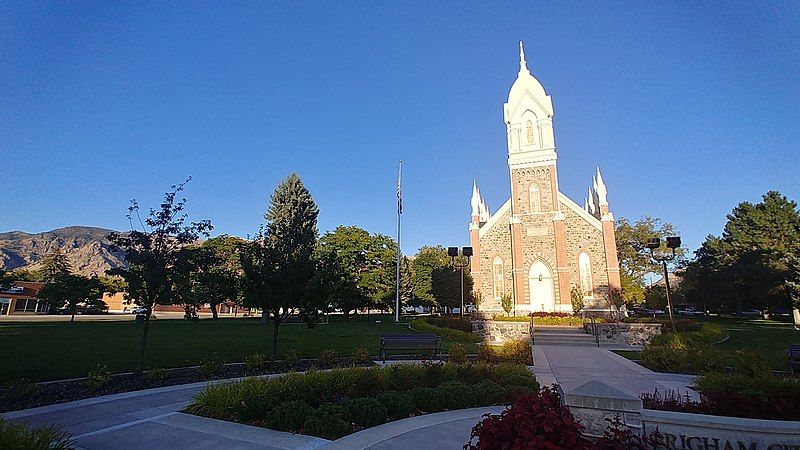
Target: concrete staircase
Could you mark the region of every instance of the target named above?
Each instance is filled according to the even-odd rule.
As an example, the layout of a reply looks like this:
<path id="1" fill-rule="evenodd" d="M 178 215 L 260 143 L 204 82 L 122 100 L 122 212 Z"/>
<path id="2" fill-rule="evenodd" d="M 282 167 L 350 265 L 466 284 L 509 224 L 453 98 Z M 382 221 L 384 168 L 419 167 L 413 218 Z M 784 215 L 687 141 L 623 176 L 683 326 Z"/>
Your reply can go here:
<path id="1" fill-rule="evenodd" d="M 598 347 L 594 336 L 585 333 L 582 327 L 560 326 L 534 326 L 534 345 L 552 345 L 582 347 Z"/>

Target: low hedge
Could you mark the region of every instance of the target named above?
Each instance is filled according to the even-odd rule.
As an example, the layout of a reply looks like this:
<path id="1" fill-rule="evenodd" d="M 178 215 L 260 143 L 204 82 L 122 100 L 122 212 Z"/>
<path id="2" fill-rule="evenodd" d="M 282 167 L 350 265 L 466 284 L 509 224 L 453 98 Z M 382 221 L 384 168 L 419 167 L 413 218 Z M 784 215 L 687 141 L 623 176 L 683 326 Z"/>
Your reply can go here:
<path id="1" fill-rule="evenodd" d="M 493 364 L 504 363 L 529 365 L 533 365 L 532 354 L 532 346 L 526 341 L 518 340 L 514 339 L 506 342 L 500 346 L 487 345 L 482 345 L 479 349 L 478 357 L 481 362 Z"/>
<path id="2" fill-rule="evenodd" d="M 447 364 L 402 364 L 383 367 L 360 367 L 322 371 L 310 371 L 303 374 L 289 374 L 271 379 L 254 378 L 232 383 L 209 386 L 197 396 L 185 411 L 198 415 L 334 439 L 363 428 L 414 415 L 463 408 L 508 403 L 521 394 L 539 389 L 533 374 L 526 367 L 519 365 Z"/>
<path id="3" fill-rule="evenodd" d="M 709 373 L 697 378 L 695 388 L 700 394 L 699 401 L 670 392 L 662 394 L 656 391 L 642 396 L 644 408 L 652 409 L 736 417 L 775 420 L 800 420 L 800 380 L 791 378 L 779 378 L 771 376 L 754 376 L 746 374 L 731 374 Z"/>
<path id="4" fill-rule="evenodd" d="M 530 322 L 532 316 L 534 325 L 551 326 L 583 326 L 584 320 L 579 316 L 573 315 L 566 313 L 531 313 L 531 315 L 517 316 L 494 315 L 492 319 L 496 321 L 513 322 Z M 597 323 L 605 322 L 601 319 L 595 319 Z"/>
<path id="5" fill-rule="evenodd" d="M 424 319 L 419 318 L 412 320 L 410 325 L 412 329 L 424 333 L 435 334 L 445 340 L 466 343 L 477 343 L 482 340 L 480 336 L 471 332 L 467 332 L 449 328 L 440 327 L 430 324 Z"/>
<path id="6" fill-rule="evenodd" d="M 768 361 L 757 353 L 750 351 L 740 350 L 733 354 L 716 349 L 712 346 L 725 338 L 726 333 L 723 328 L 716 324 L 704 323 L 699 331 L 687 332 L 667 333 L 654 337 L 641 354 L 642 361 L 649 368 L 662 372 L 695 373 L 703 374 L 728 372 L 757 377 L 771 375 L 771 369 Z"/>
<path id="7" fill-rule="evenodd" d="M 443 328 L 448 328 L 463 331 L 468 333 L 472 333 L 472 322 L 468 317 L 452 316 L 431 316 L 426 318 L 427 322 L 432 325 Z"/>
<path id="8" fill-rule="evenodd" d="M 671 324 L 669 320 L 665 318 L 643 317 L 629 317 L 622 320 L 626 323 L 657 323 L 662 325 L 662 332 L 666 333 L 671 331 Z M 675 319 L 676 332 L 684 332 L 699 331 L 702 327 L 703 323 L 692 319 L 685 318 Z"/>

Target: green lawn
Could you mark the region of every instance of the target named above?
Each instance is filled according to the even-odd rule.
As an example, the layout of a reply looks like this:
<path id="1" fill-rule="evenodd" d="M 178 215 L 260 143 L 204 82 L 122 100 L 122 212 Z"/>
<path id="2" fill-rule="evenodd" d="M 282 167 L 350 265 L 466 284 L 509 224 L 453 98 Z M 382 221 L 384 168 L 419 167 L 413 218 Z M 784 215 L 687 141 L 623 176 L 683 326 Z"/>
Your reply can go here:
<path id="1" fill-rule="evenodd" d="M 711 318 L 706 321 L 722 325 L 726 330 L 731 338 L 715 347 L 721 350 L 732 353 L 740 349 L 745 349 L 757 352 L 769 361 L 774 370 L 788 371 L 786 352 L 791 344 L 800 344 L 800 331 L 794 330 L 792 323 L 758 319 L 731 319 Z M 631 351 L 618 351 L 617 353 L 629 359 L 639 359 L 639 352 Z"/>
<path id="2" fill-rule="evenodd" d="M 132 321 L 119 322 L 82 322 L 0 323 L 0 382 L 23 377 L 38 381 L 84 376 L 99 363 L 106 364 L 113 373 L 131 371 L 136 367 L 140 328 Z M 198 364 L 205 354 L 215 352 L 223 362 L 241 362 L 249 354 L 270 352 L 273 326 L 260 325 L 258 319 L 221 319 L 214 321 L 207 319 L 194 322 L 161 319 L 152 321 L 148 340 L 147 355 L 147 367 L 176 367 Z M 318 356 L 322 349 L 333 348 L 341 355 L 350 355 L 355 348 L 366 347 L 376 357 L 379 351 L 379 336 L 383 333 L 414 333 L 404 324 L 396 324 L 384 316 L 382 323 L 375 323 L 376 315 L 367 322 L 365 316 L 359 316 L 357 320 L 346 323 L 337 318 L 310 330 L 305 324 L 285 324 L 280 327 L 278 347 L 279 354 L 290 348 L 298 349 L 302 357 Z M 445 350 L 453 343 L 444 342 Z"/>

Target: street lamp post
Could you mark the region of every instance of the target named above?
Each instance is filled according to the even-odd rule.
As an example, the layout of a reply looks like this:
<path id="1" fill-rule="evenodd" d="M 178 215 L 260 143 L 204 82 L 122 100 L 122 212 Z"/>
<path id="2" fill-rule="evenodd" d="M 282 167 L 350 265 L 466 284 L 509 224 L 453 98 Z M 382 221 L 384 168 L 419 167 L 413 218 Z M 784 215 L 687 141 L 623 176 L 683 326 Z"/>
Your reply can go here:
<path id="1" fill-rule="evenodd" d="M 465 305 L 464 304 L 464 268 L 468 266 L 473 253 L 472 247 L 465 246 L 461 250 L 461 255 L 467 258 L 466 262 L 458 258 L 459 254 L 459 250 L 458 247 L 448 247 L 448 256 L 450 256 L 452 265 L 460 270 L 461 301 L 460 317 L 463 317 Z"/>
<path id="2" fill-rule="evenodd" d="M 676 331 L 673 308 L 671 300 L 667 262 L 675 259 L 675 249 L 679 248 L 681 244 L 681 238 L 678 236 L 666 237 L 666 245 L 670 250 L 670 254 L 662 253 L 658 255 L 654 252 L 661 247 L 661 238 L 653 238 L 648 240 L 647 246 L 650 250 L 652 258 L 656 261 L 661 262 L 663 266 L 666 294 L 667 305 L 672 331 Z"/>

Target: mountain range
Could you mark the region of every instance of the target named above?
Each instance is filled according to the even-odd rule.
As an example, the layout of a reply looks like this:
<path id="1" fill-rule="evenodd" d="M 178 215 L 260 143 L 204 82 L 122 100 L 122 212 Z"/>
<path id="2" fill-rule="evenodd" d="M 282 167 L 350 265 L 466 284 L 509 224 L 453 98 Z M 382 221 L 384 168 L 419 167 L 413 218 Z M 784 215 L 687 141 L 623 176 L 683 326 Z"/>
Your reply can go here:
<path id="1" fill-rule="evenodd" d="M 40 268 L 43 258 L 54 252 L 59 251 L 65 254 L 74 272 L 87 276 L 94 274 L 103 275 L 107 269 L 124 266 L 124 253 L 112 250 L 107 237 L 113 230 L 93 227 L 72 226 L 34 234 L 18 231 L 0 233 L 0 268 L 7 270 L 22 268 L 33 270 Z"/>

